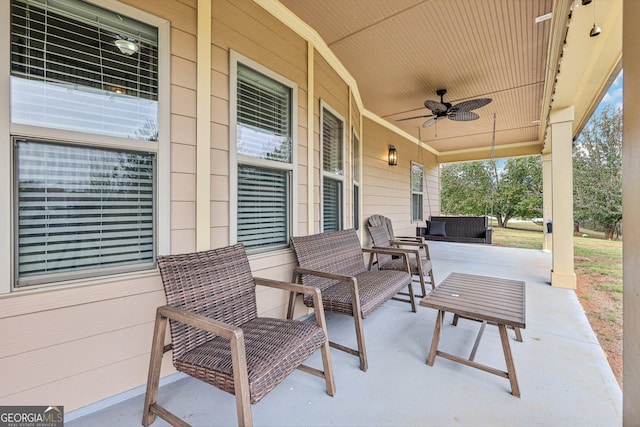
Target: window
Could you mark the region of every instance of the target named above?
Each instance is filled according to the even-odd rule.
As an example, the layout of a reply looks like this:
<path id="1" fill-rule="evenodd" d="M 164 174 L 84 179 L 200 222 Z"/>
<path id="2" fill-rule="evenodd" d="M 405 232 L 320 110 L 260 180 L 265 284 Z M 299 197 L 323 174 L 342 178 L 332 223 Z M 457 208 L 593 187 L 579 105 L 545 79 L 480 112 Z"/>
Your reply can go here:
<path id="1" fill-rule="evenodd" d="M 234 238 L 245 245 L 249 250 L 272 249 L 288 246 L 294 220 L 292 213 L 295 206 L 293 199 L 295 154 L 294 137 L 294 107 L 297 97 L 297 86 L 248 59 L 233 52 L 232 62 L 235 66 L 235 109 L 232 113 L 235 118 L 235 145 L 236 167 L 236 229 Z"/>
<path id="2" fill-rule="evenodd" d="M 353 225 L 354 229 L 359 230 L 360 224 L 359 225 L 360 217 L 360 204 L 359 200 L 360 188 L 359 178 L 360 174 L 360 142 L 354 131 L 352 137 L 352 149 L 353 157 L 352 161 L 353 167 Z"/>
<path id="3" fill-rule="evenodd" d="M 322 105 L 321 112 L 321 118 L 322 124 L 321 133 L 322 181 L 323 225 L 322 227 L 324 232 L 340 230 L 343 229 L 344 203 L 344 146 L 343 125 L 344 121 L 334 112 L 330 110 L 328 106 Z"/>
<path id="4" fill-rule="evenodd" d="M 421 221 L 423 218 L 423 196 L 424 180 L 423 165 L 411 162 L 411 199 L 412 221 Z"/>
<path id="5" fill-rule="evenodd" d="M 154 155 L 46 143 L 18 138 L 15 142 L 18 199 L 16 204 L 18 232 L 17 248 L 19 278 L 23 281 L 44 276 L 49 281 L 53 276 L 81 274 L 88 270 L 118 267 L 145 265 L 149 268 L 153 267 L 154 257 L 153 209 Z"/>
<path id="6" fill-rule="evenodd" d="M 75 0 L 48 2 L 41 0 L 13 0 L 11 7 L 11 122 L 15 123 L 120 137 L 147 140 L 157 140 L 158 92 L 158 62 L 157 29 L 90 4 Z M 131 53 L 119 51 L 116 41 L 127 41 L 136 51 Z"/>
<path id="7" fill-rule="evenodd" d="M 157 214 L 159 203 L 157 192 L 160 161 L 161 147 L 167 147 L 168 125 L 159 126 L 159 97 L 169 91 L 159 85 L 160 64 L 158 54 L 159 26 L 166 35 L 169 23 L 141 12 L 136 17 L 150 18 L 155 26 L 79 0 L 12 0 L 10 4 L 10 129 L 13 159 L 14 263 L 14 288 L 154 268 L 158 246 L 158 222 L 160 215 L 166 222 L 166 214 Z M 162 206 L 168 210 L 168 197 L 163 197 Z M 168 249 L 167 239 L 163 238 L 163 247 Z"/>

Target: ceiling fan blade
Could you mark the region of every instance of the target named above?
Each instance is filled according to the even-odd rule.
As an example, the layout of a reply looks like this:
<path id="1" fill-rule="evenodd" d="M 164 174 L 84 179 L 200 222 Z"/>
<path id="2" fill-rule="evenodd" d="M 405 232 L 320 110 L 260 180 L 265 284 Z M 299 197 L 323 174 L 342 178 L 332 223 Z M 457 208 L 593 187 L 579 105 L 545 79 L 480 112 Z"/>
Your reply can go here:
<path id="1" fill-rule="evenodd" d="M 434 114 L 441 113 L 447 111 L 447 106 L 440 102 L 430 100 L 426 100 L 424 103 L 425 107 L 431 110 Z"/>
<path id="2" fill-rule="evenodd" d="M 468 100 L 455 105 L 451 109 L 451 111 L 468 112 L 475 109 L 480 108 L 490 103 L 493 100 L 490 98 L 478 98 L 476 99 Z"/>
<path id="3" fill-rule="evenodd" d="M 433 117 L 433 118 L 428 120 L 423 123 L 422 127 L 426 127 L 430 126 L 438 121 L 439 121 L 447 117 L 446 115 L 442 114 L 443 115 L 438 115 Z"/>
<path id="4" fill-rule="evenodd" d="M 434 117 L 426 121 L 422 124 L 422 127 L 425 128 L 430 126 L 434 124 L 438 119 L 438 117 Z"/>
<path id="5" fill-rule="evenodd" d="M 480 116 L 477 114 L 473 112 L 467 111 L 456 111 L 449 114 L 448 117 L 450 120 L 459 121 L 468 121 L 477 120 Z"/>
<path id="6" fill-rule="evenodd" d="M 435 116 L 432 114 L 428 114 L 430 115 L 423 115 L 410 117 L 406 118 L 398 119 L 395 121 L 403 121 L 415 119 L 420 118 L 426 118 Z"/>

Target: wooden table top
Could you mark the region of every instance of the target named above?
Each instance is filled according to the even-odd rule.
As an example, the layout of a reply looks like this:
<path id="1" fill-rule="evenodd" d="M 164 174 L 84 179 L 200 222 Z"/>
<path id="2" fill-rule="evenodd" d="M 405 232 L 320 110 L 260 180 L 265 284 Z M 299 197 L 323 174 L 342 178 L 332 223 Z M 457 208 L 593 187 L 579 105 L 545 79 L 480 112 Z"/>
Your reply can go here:
<path id="1" fill-rule="evenodd" d="M 473 318 L 525 329 L 525 283 L 521 281 L 458 273 L 452 273 L 433 290 L 420 301 L 420 305 Z"/>

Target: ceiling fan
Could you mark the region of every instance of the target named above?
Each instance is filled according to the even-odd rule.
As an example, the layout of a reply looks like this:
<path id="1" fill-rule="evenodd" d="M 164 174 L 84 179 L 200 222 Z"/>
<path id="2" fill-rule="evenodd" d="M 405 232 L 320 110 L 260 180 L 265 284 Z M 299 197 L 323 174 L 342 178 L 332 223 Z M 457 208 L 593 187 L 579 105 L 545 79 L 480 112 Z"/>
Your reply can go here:
<path id="1" fill-rule="evenodd" d="M 478 119 L 479 115 L 472 111 L 488 104 L 493 100 L 490 98 L 478 98 L 464 101 L 455 105 L 444 101 L 443 96 L 447 93 L 446 89 L 440 89 L 436 92 L 440 97 L 440 102 L 427 99 L 424 103 L 425 107 L 432 111 L 430 115 L 422 115 L 397 120 L 400 121 L 410 120 L 418 118 L 430 118 L 422 124 L 422 127 L 427 127 L 442 119 L 447 118 L 456 121 L 470 121 Z"/>

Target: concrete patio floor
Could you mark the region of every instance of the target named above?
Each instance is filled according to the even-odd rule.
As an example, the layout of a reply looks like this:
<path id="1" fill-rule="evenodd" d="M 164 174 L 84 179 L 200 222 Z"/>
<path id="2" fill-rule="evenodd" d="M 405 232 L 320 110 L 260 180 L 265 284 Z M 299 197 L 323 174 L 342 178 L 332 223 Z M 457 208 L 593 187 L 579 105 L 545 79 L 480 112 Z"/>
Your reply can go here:
<path id="1" fill-rule="evenodd" d="M 430 247 L 437 284 L 453 271 L 526 281 L 526 323 L 522 343 L 510 340 L 522 398 L 511 396 L 509 380 L 441 358 L 431 367 L 425 364 L 436 318 L 436 310 L 418 307 L 418 313 L 412 313 L 407 303 L 390 301 L 363 322 L 370 367 L 367 372 L 359 371 L 357 358 L 331 349 L 338 393 L 333 397 L 326 395 L 323 380 L 299 371 L 295 372 L 252 408 L 255 426 L 618 426 L 622 425 L 622 393 L 573 290 L 552 288 L 549 284 L 551 255 L 541 251 L 439 242 L 431 242 Z M 202 382 L 176 374 L 177 380 L 160 387 L 159 402 L 194 426 L 233 425 L 237 423 L 234 397 Z M 99 404 L 67 414 L 67 426 L 140 426 L 144 388 L 129 392 L 131 398 L 97 411 Z M 480 324 L 462 319 L 457 328 L 451 325 L 452 314 L 447 314 L 440 346 L 442 350 L 468 357 Z M 505 364 L 497 328 L 488 326 L 476 355 L 476 361 L 505 370 Z M 352 318 L 327 312 L 327 323 L 332 340 L 355 347 L 355 337 Z M 314 354 L 307 364 L 321 368 L 320 354 Z M 167 426 L 159 417 L 152 426 Z"/>

